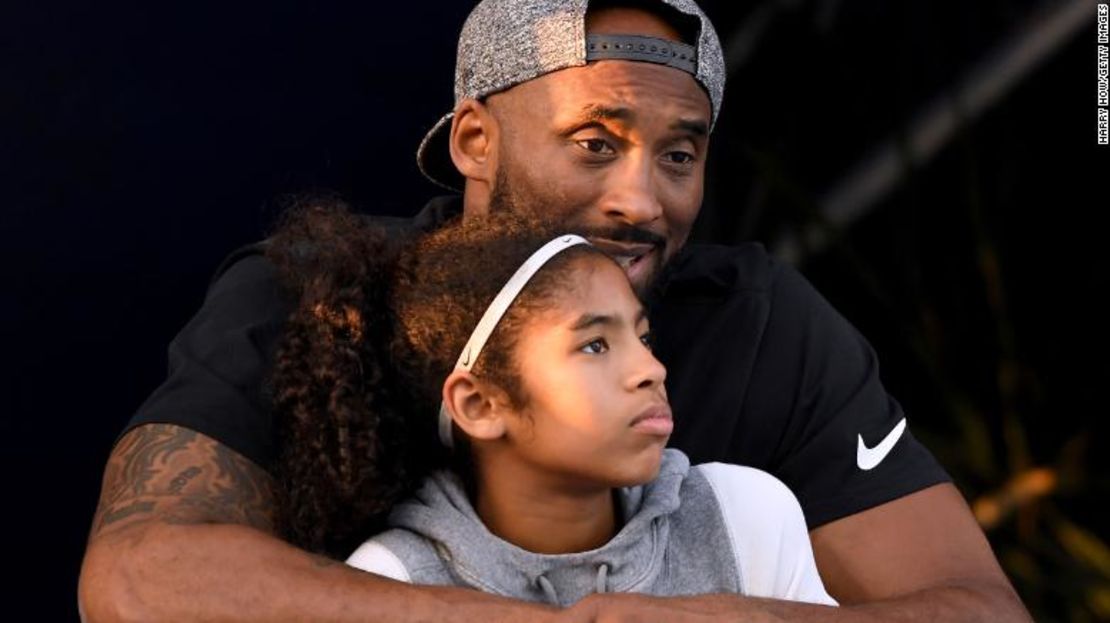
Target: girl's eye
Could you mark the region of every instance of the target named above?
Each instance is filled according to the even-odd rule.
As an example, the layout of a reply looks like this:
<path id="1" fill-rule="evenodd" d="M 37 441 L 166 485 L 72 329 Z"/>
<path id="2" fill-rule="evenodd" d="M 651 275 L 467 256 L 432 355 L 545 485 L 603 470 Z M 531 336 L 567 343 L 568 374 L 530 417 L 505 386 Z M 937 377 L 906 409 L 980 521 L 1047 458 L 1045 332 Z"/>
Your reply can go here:
<path id="1" fill-rule="evenodd" d="M 580 351 L 590 354 L 600 354 L 609 351 L 609 346 L 607 342 L 604 338 L 598 338 L 583 346 Z"/>
<path id="2" fill-rule="evenodd" d="M 640 337 L 640 340 L 648 350 L 653 350 L 653 335 L 650 333 L 646 333 Z"/>
<path id="3" fill-rule="evenodd" d="M 593 154 L 602 155 L 611 155 L 615 153 L 612 147 L 603 139 L 594 138 L 592 139 L 586 139 L 577 141 L 577 144 Z"/>

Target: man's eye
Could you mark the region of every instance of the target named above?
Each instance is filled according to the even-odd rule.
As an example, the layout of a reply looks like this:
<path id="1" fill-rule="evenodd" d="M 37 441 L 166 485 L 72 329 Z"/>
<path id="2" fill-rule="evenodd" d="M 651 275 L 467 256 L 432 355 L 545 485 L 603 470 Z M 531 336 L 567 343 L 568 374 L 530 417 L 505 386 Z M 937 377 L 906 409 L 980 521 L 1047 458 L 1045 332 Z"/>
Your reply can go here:
<path id="1" fill-rule="evenodd" d="M 672 164 L 685 165 L 692 164 L 695 160 L 694 155 L 687 152 L 677 151 L 668 152 L 665 157 L 668 162 Z"/>
<path id="2" fill-rule="evenodd" d="M 595 139 L 585 139 L 577 141 L 577 144 L 591 153 L 602 155 L 610 155 L 615 152 L 605 140 L 593 138 Z"/>
<path id="3" fill-rule="evenodd" d="M 606 340 L 603 338 L 598 338 L 583 346 L 580 350 L 583 352 L 590 354 L 600 354 L 608 351 L 609 347 Z"/>

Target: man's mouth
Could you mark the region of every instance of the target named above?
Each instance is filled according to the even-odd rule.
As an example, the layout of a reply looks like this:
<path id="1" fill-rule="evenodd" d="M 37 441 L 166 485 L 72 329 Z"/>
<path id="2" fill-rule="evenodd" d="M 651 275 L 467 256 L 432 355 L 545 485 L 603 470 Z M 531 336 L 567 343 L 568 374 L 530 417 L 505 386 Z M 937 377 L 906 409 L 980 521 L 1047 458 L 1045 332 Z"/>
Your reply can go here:
<path id="1" fill-rule="evenodd" d="M 614 258 L 621 267 L 627 272 L 635 265 L 639 263 L 647 254 L 642 255 L 626 255 L 614 256 Z"/>
<path id="2" fill-rule="evenodd" d="M 594 245 L 614 259 L 621 267 L 627 273 L 640 264 L 656 249 L 656 245 L 646 244 L 631 244 L 602 239 L 591 240 Z"/>

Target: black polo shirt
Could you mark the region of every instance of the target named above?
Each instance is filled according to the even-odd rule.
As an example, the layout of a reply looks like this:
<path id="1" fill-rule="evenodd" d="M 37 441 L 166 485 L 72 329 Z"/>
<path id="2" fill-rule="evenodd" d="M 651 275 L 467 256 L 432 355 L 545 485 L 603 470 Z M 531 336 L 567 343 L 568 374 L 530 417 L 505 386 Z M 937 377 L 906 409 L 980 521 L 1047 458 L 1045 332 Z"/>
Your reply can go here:
<path id="1" fill-rule="evenodd" d="M 670 444 L 685 451 L 694 463 L 717 461 L 747 465 L 766 470 L 785 482 L 799 498 L 811 529 L 949 479 L 942 468 L 900 422 L 907 416 L 881 383 L 877 358 L 869 343 L 794 269 L 770 256 L 758 243 L 731 246 L 688 244 L 673 261 L 673 270 L 650 309 L 656 354 L 669 370 L 666 385 L 677 423 Z M 264 384 L 281 330 L 293 304 L 280 291 L 275 267 L 263 256 L 264 242 L 235 251 L 217 271 L 201 308 L 169 345 L 169 377 L 140 408 L 125 430 L 144 423 L 170 423 L 196 430 L 233 449 L 265 468 L 271 468 L 276 451 Z M 413 219 L 382 219 L 382 224 L 400 231 L 429 231 L 462 208 L 458 196 L 434 199 Z"/>

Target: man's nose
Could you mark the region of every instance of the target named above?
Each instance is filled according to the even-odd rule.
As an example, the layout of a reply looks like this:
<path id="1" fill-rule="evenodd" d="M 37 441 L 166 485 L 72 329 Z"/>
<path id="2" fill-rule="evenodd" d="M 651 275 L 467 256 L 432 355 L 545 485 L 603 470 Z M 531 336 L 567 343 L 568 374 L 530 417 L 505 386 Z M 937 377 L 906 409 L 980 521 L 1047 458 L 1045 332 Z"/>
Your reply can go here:
<path id="1" fill-rule="evenodd" d="M 643 225 L 661 218 L 663 214 L 663 209 L 658 197 L 654 182 L 652 169 L 650 165 L 650 158 L 640 154 L 627 156 L 621 164 L 606 181 L 607 187 L 601 206 L 605 216 L 629 225 Z"/>

